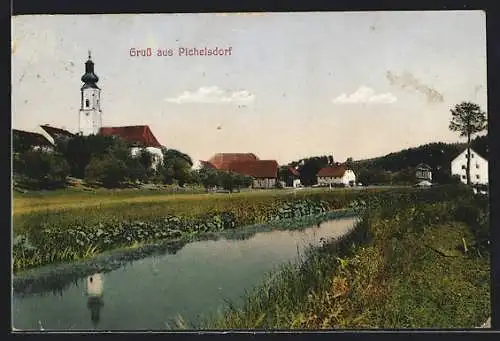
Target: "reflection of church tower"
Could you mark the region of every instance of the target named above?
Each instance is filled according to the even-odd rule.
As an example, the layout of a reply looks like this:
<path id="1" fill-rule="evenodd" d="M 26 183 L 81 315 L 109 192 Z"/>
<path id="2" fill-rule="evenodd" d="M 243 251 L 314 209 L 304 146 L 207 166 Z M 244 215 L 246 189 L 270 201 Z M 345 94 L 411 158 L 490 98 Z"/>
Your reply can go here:
<path id="1" fill-rule="evenodd" d="M 95 274 L 87 277 L 87 295 L 88 297 L 87 306 L 91 312 L 91 320 L 95 328 L 100 320 L 100 311 L 104 304 L 102 297 L 103 282 L 100 274 Z"/>
<path id="2" fill-rule="evenodd" d="M 85 64 L 85 73 L 81 78 L 83 85 L 81 88 L 81 104 L 79 112 L 79 133 L 86 136 L 93 134 L 97 134 L 102 125 L 102 111 L 100 107 L 100 94 L 101 90 L 97 85 L 99 78 L 94 72 L 94 64 L 91 58 L 91 54 L 89 50 L 88 60 Z"/>

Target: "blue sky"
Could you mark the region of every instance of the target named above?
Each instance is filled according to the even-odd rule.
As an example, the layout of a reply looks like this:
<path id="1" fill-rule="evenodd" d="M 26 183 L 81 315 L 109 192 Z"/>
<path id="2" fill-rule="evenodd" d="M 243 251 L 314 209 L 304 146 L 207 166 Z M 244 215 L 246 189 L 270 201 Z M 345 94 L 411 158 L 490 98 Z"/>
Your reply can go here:
<path id="1" fill-rule="evenodd" d="M 306 156 L 332 154 L 336 160 L 367 158 L 434 141 L 458 141 L 458 135 L 447 130 L 451 107 L 464 100 L 475 101 L 486 111 L 486 33 L 484 13 L 480 11 L 444 12 L 367 12 L 232 14 L 85 15 L 19 16 L 13 18 L 12 79 L 13 128 L 32 130 L 38 125 L 47 123 L 73 131 L 77 130 L 81 80 L 87 55 L 91 51 L 102 92 L 103 126 L 148 124 L 163 145 L 186 152 L 195 159 L 208 159 L 216 152 L 253 152 L 263 159 L 276 159 L 282 163 Z M 194 48 L 231 48 L 231 56 L 177 56 L 178 47 Z M 130 57 L 129 48 L 173 49 L 172 57 Z"/>

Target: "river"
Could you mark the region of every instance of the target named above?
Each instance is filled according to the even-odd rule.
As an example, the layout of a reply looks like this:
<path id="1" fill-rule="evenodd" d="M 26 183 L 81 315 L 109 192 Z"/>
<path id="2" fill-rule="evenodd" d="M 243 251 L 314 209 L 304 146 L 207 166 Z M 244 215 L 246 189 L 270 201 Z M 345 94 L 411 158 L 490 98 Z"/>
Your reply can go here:
<path id="1" fill-rule="evenodd" d="M 194 242 L 186 245 L 174 254 L 157 255 L 134 261 L 107 273 L 99 273 L 80 278 L 61 290 L 32 293 L 18 293 L 13 295 L 13 328 L 25 330 L 166 330 L 174 319 L 180 314 L 187 323 L 199 323 L 204 316 L 215 313 L 226 305 L 226 299 L 237 303 L 244 293 L 258 285 L 270 271 L 287 262 L 298 260 L 298 256 L 308 245 L 318 245 L 323 239 L 336 238 L 348 232 L 354 223 L 355 218 L 343 218 L 324 222 L 319 225 L 299 230 L 277 230 L 269 232 L 260 232 L 244 240 L 223 239 Z"/>

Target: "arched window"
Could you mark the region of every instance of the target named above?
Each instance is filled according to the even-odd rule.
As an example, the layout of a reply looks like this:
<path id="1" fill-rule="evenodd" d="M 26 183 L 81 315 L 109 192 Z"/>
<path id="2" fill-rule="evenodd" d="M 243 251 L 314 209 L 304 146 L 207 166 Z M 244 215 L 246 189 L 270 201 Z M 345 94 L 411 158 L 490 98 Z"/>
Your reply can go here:
<path id="1" fill-rule="evenodd" d="M 89 99 L 86 99 L 85 102 L 86 107 L 89 107 Z"/>

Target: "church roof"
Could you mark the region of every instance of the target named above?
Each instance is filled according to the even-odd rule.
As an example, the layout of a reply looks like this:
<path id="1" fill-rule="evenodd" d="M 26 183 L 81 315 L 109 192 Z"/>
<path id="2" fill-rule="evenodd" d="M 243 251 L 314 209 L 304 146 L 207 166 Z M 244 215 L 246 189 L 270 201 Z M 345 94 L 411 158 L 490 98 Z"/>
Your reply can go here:
<path id="1" fill-rule="evenodd" d="M 94 64 L 91 58 L 91 55 L 89 50 L 89 54 L 88 59 L 85 64 L 85 73 L 81 78 L 81 80 L 84 84 L 82 88 L 82 89 L 87 88 L 95 88 L 99 89 L 96 83 L 99 81 L 99 77 L 95 74 L 94 69 Z"/>
<path id="2" fill-rule="evenodd" d="M 138 144 L 144 147 L 152 147 L 161 148 L 162 146 L 155 137 L 150 129 L 148 125 L 140 125 L 136 126 L 132 126 L 110 127 L 104 127 L 100 128 L 99 133 L 100 135 L 109 136 L 118 136 L 129 143 Z"/>

